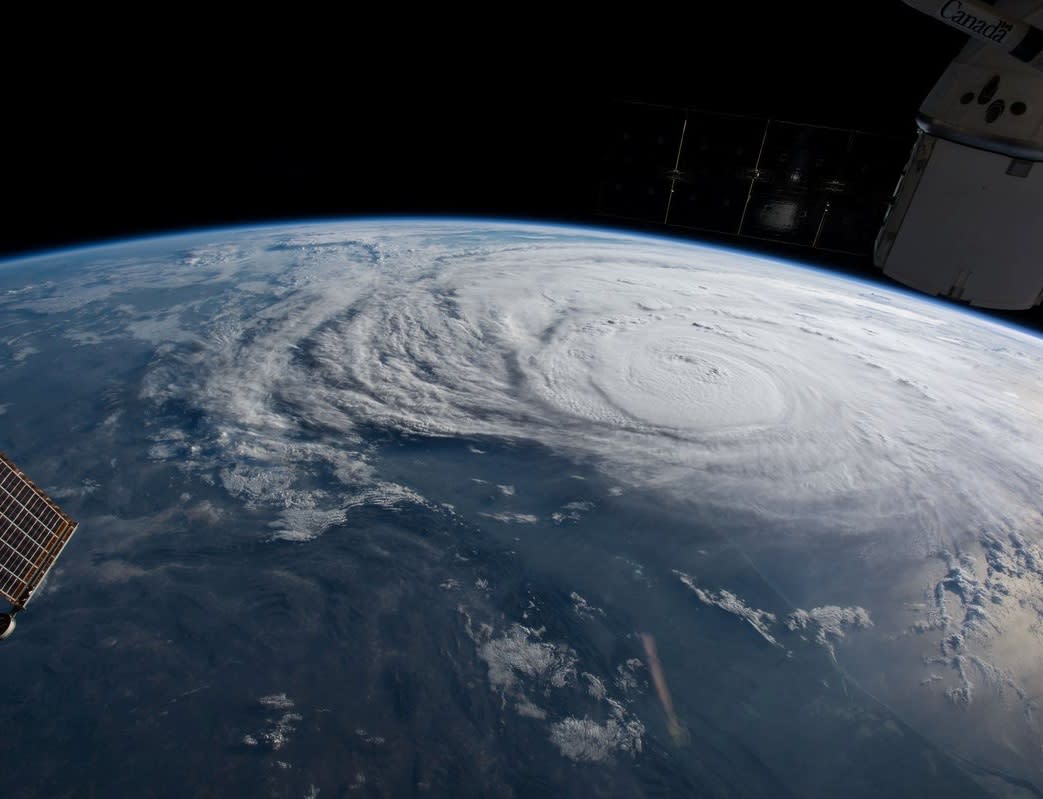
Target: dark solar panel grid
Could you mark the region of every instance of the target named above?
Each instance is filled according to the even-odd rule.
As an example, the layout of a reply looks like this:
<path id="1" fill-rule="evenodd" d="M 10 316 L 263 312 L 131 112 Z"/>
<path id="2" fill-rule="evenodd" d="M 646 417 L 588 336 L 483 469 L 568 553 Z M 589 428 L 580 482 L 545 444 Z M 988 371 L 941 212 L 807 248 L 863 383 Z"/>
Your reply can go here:
<path id="1" fill-rule="evenodd" d="M 45 492 L 37 486 L 4 455 L 0 452 L 0 595 L 17 607 L 24 606 L 47 573 L 76 529 L 77 523 L 61 510 Z"/>

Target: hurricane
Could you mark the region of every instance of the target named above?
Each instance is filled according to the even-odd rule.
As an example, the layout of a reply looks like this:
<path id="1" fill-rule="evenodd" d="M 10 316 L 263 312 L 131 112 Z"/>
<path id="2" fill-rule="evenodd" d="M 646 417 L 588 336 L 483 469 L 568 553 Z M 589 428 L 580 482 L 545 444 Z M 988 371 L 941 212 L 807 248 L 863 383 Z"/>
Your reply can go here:
<path id="1" fill-rule="evenodd" d="M 515 438 L 590 459 L 622 481 L 780 518 L 805 518 L 820 508 L 834 531 L 878 534 L 897 518 L 919 513 L 917 532 L 893 544 L 928 553 L 982 527 L 1038 525 L 1043 453 L 1043 404 L 1039 397 L 1043 350 L 1033 337 L 910 295 L 881 291 L 809 269 L 726 251 L 645 238 L 640 248 L 621 249 L 619 235 L 588 232 L 564 235 L 520 227 L 505 238 L 472 233 L 460 251 L 458 225 L 395 229 L 352 226 L 350 239 L 328 232 L 285 235 L 259 253 L 197 250 L 185 256 L 186 269 L 221 268 L 227 277 L 270 260 L 280 269 L 281 292 L 258 306 L 249 286 L 232 292 L 225 308 L 187 347 L 173 349 L 146 381 L 151 396 L 182 399 L 204 412 L 212 434 L 207 449 L 245 448 L 258 464 L 282 460 L 305 428 L 318 436 L 309 454 L 341 469 L 366 469 L 365 461 L 346 462 L 344 443 L 373 425 L 429 436 Z"/>
<path id="2" fill-rule="evenodd" d="M 197 775 L 187 790 L 305 795 L 349 790 L 440 795 L 687 795 L 951 795 L 1043 785 L 1038 697 L 1043 691 L 1043 339 L 965 308 L 852 277 L 724 246 L 587 227 L 466 219 L 360 219 L 203 231 L 41 255 L 0 265 L 1 444 L 82 523 L 79 533 L 45 583 L 0 666 L 22 676 L 23 699 L 0 711 L 0 725 L 38 711 L 40 732 L 11 779 L 47 772 L 49 794 L 69 793 L 76 773 L 98 792 L 153 789 L 145 776 L 114 784 L 128 758 L 162 764 L 171 740 L 185 741 L 182 771 Z M 95 729 L 91 760 L 47 742 L 66 729 Z M 117 710 L 96 713 L 96 696 L 110 696 Z"/>

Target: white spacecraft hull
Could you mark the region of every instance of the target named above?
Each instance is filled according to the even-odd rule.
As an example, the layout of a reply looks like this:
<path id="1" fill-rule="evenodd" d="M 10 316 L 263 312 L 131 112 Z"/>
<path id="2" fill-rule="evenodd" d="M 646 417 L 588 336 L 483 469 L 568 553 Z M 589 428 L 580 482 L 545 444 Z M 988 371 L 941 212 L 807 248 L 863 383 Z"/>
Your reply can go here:
<path id="1" fill-rule="evenodd" d="M 1019 160 L 921 133 L 892 208 L 877 240 L 876 257 L 887 275 L 917 290 L 968 302 L 979 307 L 1002 309 L 1026 309 L 1043 302 L 1043 210 L 1043 164 Z"/>
<path id="2" fill-rule="evenodd" d="M 1035 24 L 1040 16 L 1039 3 L 1012 2 L 996 8 L 967 1 L 906 0 L 909 4 L 974 37 L 951 64 L 922 104 L 916 123 L 922 129 L 876 241 L 873 261 L 890 277 L 917 290 L 986 308 L 1020 310 L 1043 303 L 1043 162 L 1043 72 L 1039 72 L 1043 33 Z"/>

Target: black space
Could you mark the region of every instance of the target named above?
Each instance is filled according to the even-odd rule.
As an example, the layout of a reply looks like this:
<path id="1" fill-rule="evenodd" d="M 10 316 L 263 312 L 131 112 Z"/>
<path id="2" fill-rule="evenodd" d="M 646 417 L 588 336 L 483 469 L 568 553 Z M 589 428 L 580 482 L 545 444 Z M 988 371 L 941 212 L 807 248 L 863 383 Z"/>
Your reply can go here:
<path id="1" fill-rule="evenodd" d="M 382 19 L 353 20 L 347 7 L 325 16 L 292 9 L 251 20 L 252 28 L 191 16 L 140 21 L 137 31 L 93 19 L 80 36 L 72 20 L 61 43 L 31 28 L 21 45 L 13 27 L 6 38 L 21 51 L 5 63 L 0 256 L 60 245 L 196 227 L 266 220 L 405 213 L 466 214 L 605 223 L 594 214 L 607 108 L 613 100 L 629 99 L 846 127 L 913 138 L 915 111 L 964 38 L 894 0 L 880 0 L 870 8 L 817 0 L 796 3 L 731 3 L 719 8 L 638 5 L 600 11 L 595 23 L 567 19 L 576 9 L 499 7 L 467 14 L 429 8 L 423 18 L 406 5 L 385 8 Z M 869 276 L 875 274 L 869 261 L 792 249 L 790 255 Z M 1038 312 L 1009 317 L 1035 326 Z"/>

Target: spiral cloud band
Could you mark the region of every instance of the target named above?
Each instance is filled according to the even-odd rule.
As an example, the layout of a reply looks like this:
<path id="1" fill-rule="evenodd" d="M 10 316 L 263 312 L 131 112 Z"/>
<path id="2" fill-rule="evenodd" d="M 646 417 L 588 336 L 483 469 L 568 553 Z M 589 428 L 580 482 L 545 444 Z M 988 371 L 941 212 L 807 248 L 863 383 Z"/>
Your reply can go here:
<path id="1" fill-rule="evenodd" d="M 258 233 L 256 248 L 193 250 L 184 267 L 232 284 L 224 308 L 189 354 L 176 350 L 152 372 L 147 391 L 158 398 L 179 396 L 204 410 L 215 427 L 215 445 L 251 456 L 256 464 L 286 460 L 287 452 L 329 462 L 353 485 L 371 475 L 371 462 L 346 455 L 361 429 L 376 426 L 438 436 L 489 436 L 531 441 L 596 462 L 618 479 L 776 518 L 826 518 L 836 532 L 880 532 L 903 520 L 900 548 L 926 554 L 981 526 L 1024 529 L 1039 520 L 1040 475 L 1043 471 L 1043 345 L 1033 337 L 933 302 L 807 269 L 723 250 L 587 230 L 449 223 L 360 223 Z M 267 272 L 279 291 L 257 288 L 256 280 Z M 300 430 L 317 431 L 308 445 L 297 443 Z"/>

